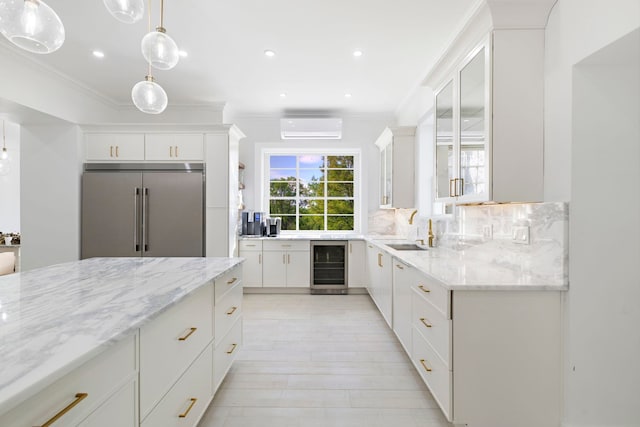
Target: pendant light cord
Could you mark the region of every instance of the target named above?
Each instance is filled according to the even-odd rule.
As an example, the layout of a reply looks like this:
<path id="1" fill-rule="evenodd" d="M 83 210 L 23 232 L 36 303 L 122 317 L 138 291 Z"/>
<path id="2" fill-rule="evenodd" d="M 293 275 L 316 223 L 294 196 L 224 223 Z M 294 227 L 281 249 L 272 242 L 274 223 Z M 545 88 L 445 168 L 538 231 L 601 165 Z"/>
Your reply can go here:
<path id="1" fill-rule="evenodd" d="M 160 27 L 163 28 L 164 28 L 163 22 L 164 22 L 163 18 L 164 16 L 164 0 L 160 0 Z"/>
<path id="2" fill-rule="evenodd" d="M 3 120 L 3 151 L 6 151 L 6 145 L 5 128 L 5 120 Z"/>
<path id="3" fill-rule="evenodd" d="M 148 32 L 151 32 L 152 25 L 151 22 L 151 0 L 148 0 Z M 149 60 L 148 65 L 148 74 L 149 76 L 153 75 L 151 73 L 151 63 Z"/>

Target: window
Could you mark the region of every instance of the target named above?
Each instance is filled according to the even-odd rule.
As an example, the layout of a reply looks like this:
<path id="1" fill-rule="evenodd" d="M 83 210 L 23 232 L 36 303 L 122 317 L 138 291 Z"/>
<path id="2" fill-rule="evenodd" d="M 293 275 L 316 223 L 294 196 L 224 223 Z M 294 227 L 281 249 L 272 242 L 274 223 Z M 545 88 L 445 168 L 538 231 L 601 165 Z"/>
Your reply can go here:
<path id="1" fill-rule="evenodd" d="M 268 216 L 282 218 L 282 230 L 291 231 L 305 231 L 309 230 L 326 231 L 355 231 L 356 205 L 356 175 L 354 155 L 335 155 L 301 154 L 291 155 L 271 154 L 267 156 L 269 168 L 268 193 Z"/>

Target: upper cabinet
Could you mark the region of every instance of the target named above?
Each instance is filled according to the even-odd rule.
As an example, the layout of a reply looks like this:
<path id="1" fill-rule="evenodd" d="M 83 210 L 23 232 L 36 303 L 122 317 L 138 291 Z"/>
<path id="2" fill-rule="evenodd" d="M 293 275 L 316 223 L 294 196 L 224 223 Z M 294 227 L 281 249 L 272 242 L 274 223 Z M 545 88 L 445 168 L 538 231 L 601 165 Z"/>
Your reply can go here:
<path id="1" fill-rule="evenodd" d="M 453 67 L 453 70 L 435 92 L 435 194 L 438 201 L 463 203 L 539 201 L 543 199 L 543 54 L 544 32 L 539 30 L 495 30 Z"/>
<path id="2" fill-rule="evenodd" d="M 375 143 L 380 151 L 380 191 L 379 202 L 381 208 L 413 208 L 415 203 L 414 195 L 415 181 L 415 127 L 395 127 L 385 129 Z"/>
<path id="3" fill-rule="evenodd" d="M 141 161 L 203 161 L 203 133 L 195 133 L 173 134 L 169 133 L 86 133 L 87 151 L 87 161 L 114 162 Z"/>

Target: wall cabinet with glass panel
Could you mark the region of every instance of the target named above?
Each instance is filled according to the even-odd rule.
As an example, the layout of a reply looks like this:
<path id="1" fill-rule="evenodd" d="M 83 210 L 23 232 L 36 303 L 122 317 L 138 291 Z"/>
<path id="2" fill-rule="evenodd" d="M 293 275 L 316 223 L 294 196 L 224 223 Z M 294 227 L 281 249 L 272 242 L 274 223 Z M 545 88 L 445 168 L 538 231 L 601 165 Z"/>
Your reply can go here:
<path id="1" fill-rule="evenodd" d="M 380 151 L 380 189 L 379 202 L 381 208 L 415 208 L 415 127 L 395 127 L 385 129 L 375 142 Z"/>
<path id="2" fill-rule="evenodd" d="M 435 192 L 437 201 L 455 201 L 461 203 L 539 201 L 543 199 L 543 51 L 544 33 L 540 30 L 496 30 L 454 67 L 454 72 L 440 86 L 435 95 L 436 124 L 435 129 Z"/>

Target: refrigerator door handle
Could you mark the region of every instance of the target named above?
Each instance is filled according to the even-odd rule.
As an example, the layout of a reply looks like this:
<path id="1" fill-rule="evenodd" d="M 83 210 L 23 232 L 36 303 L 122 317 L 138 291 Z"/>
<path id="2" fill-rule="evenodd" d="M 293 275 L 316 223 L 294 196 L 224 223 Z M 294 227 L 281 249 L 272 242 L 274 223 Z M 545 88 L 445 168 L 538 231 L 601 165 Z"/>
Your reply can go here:
<path id="1" fill-rule="evenodd" d="M 139 235 L 139 224 L 140 220 L 139 215 L 139 204 L 140 188 L 136 187 L 134 193 L 134 229 L 133 227 L 134 235 L 134 249 L 135 253 L 140 251 Z"/>
<path id="2" fill-rule="evenodd" d="M 148 239 L 148 217 L 149 219 L 148 210 L 148 200 L 149 188 L 143 188 L 143 211 L 142 228 L 143 234 L 142 232 L 143 242 L 143 252 L 147 252 L 149 250 Z"/>

